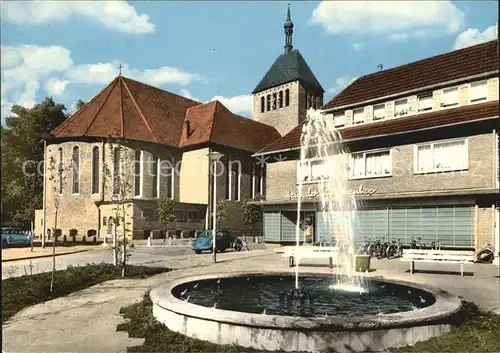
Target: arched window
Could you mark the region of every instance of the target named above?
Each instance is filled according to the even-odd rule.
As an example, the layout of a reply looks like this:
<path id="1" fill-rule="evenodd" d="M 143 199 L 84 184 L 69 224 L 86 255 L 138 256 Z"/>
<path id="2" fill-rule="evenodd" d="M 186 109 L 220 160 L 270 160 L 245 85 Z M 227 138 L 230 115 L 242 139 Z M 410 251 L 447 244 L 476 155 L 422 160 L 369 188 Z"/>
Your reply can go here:
<path id="1" fill-rule="evenodd" d="M 75 194 L 79 194 L 80 190 L 80 176 L 79 169 L 80 163 L 79 148 L 80 147 L 76 146 L 73 148 L 72 161 L 72 193 Z"/>
<path id="2" fill-rule="evenodd" d="M 58 150 L 59 154 L 58 167 L 57 165 L 58 171 L 58 186 L 59 194 L 61 195 L 63 192 L 63 152 L 62 148 L 59 148 Z"/>
<path id="3" fill-rule="evenodd" d="M 267 102 L 266 100 L 266 107 L 267 109 L 265 110 L 270 111 L 271 107 L 271 96 L 268 94 L 266 98 Z"/>
<path id="4" fill-rule="evenodd" d="M 99 147 L 95 146 L 94 146 L 92 150 L 92 182 L 91 180 L 92 188 L 92 194 L 98 194 L 99 192 L 99 171 L 100 173 L 99 166 Z"/>
<path id="5" fill-rule="evenodd" d="M 277 109 L 277 93 L 273 93 L 272 98 L 272 109 L 275 110 Z"/>
<path id="6" fill-rule="evenodd" d="M 173 198 L 174 194 L 174 188 L 176 167 L 175 160 L 172 156 L 168 159 L 161 162 L 166 166 L 166 186 L 167 184 L 166 192 L 166 196 L 169 198 Z"/>
<path id="7" fill-rule="evenodd" d="M 285 106 L 289 106 L 290 102 L 290 100 L 289 89 L 286 89 L 285 92 Z"/>
<path id="8" fill-rule="evenodd" d="M 113 193 L 114 195 L 118 195 L 120 194 L 121 174 L 120 176 L 121 170 L 121 156 L 120 148 L 116 147 L 113 152 Z"/>
<path id="9" fill-rule="evenodd" d="M 152 155 L 152 160 L 150 165 L 151 169 L 150 172 L 152 176 L 152 185 L 151 183 L 152 191 L 152 197 L 158 197 L 159 193 L 158 188 L 159 190 L 159 183 L 158 170 L 159 160 L 157 155 Z"/>
<path id="10" fill-rule="evenodd" d="M 265 110 L 265 99 L 263 95 L 260 100 L 261 108 L 261 112 L 262 114 Z"/>
<path id="11" fill-rule="evenodd" d="M 240 161 L 238 160 L 234 160 L 236 161 L 231 161 L 231 196 L 233 200 L 238 201 L 240 200 L 240 194 L 241 172 L 241 168 L 242 166 Z"/>
<path id="12" fill-rule="evenodd" d="M 140 150 L 136 150 L 135 152 L 134 167 L 134 196 L 139 196 L 143 193 L 141 193 L 142 181 L 142 151 Z"/>
<path id="13" fill-rule="evenodd" d="M 279 109 L 280 108 L 284 107 L 283 106 L 283 91 L 279 91 L 278 102 Z"/>

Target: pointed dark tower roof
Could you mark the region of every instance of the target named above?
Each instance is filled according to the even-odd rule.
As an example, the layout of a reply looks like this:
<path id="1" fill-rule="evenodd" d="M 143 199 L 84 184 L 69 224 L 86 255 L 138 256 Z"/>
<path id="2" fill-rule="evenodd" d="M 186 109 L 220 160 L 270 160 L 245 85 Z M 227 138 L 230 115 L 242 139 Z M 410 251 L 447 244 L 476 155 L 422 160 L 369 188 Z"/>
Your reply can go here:
<path id="1" fill-rule="evenodd" d="M 286 20 L 284 25 L 285 35 L 285 52 L 277 58 L 265 75 L 252 92 L 253 94 L 284 84 L 298 80 L 307 86 L 313 87 L 324 92 L 324 90 L 301 54 L 297 49 L 293 49 L 292 38 L 294 25 L 291 20 L 290 7 L 288 7 Z"/>

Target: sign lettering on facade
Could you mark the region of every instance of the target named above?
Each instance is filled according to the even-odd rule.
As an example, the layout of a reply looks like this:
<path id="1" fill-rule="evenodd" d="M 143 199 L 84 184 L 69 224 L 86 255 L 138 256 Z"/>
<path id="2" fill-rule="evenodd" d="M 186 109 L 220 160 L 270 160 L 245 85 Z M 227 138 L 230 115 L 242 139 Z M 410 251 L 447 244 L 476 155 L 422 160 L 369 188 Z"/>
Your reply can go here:
<path id="1" fill-rule="evenodd" d="M 362 184 L 356 189 L 348 189 L 343 192 L 347 195 L 365 195 L 369 196 L 375 193 L 378 189 L 364 188 Z M 302 196 L 303 199 L 313 199 L 320 198 L 321 194 L 320 190 L 316 189 L 308 188 L 308 190 L 303 193 Z M 293 192 L 286 189 L 285 198 L 289 200 L 296 199 L 299 197 L 298 192 Z M 329 193 L 326 189 L 323 194 L 328 199 Z"/>

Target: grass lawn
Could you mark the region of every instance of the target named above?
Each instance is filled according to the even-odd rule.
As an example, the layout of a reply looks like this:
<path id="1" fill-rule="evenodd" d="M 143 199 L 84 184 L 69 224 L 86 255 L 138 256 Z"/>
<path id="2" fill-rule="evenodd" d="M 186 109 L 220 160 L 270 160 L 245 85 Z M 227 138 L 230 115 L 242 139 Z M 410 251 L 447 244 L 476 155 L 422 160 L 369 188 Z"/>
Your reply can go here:
<path id="1" fill-rule="evenodd" d="M 51 272 L 11 278 L 2 280 L 2 324 L 17 313 L 26 307 L 41 303 L 55 298 L 67 295 L 73 292 L 87 288 L 105 281 L 121 278 L 121 269 L 110 264 L 91 264 L 83 266 L 69 267 L 66 270 L 56 271 L 55 276 L 53 292 L 50 292 L 50 288 Z M 143 278 L 170 270 L 165 268 L 158 268 L 142 266 L 127 266 L 128 274 L 126 278 Z"/>
<path id="2" fill-rule="evenodd" d="M 122 308 L 121 314 L 131 321 L 118 325 L 117 330 L 128 332 L 130 337 L 146 339 L 143 345 L 128 348 L 128 352 L 140 352 L 144 353 L 157 352 L 195 353 L 204 352 L 234 353 L 241 352 L 265 352 L 253 349 L 234 346 L 223 346 L 187 337 L 171 331 L 163 325 L 155 321 L 152 312 L 152 303 L 147 292 L 142 301 L 127 307 Z M 449 334 L 419 343 L 414 346 L 395 349 L 391 349 L 390 352 L 398 353 L 409 352 L 475 352 L 479 353 L 500 351 L 500 315 L 479 312 L 475 305 L 465 302 L 465 309 L 466 321 L 455 330 Z"/>

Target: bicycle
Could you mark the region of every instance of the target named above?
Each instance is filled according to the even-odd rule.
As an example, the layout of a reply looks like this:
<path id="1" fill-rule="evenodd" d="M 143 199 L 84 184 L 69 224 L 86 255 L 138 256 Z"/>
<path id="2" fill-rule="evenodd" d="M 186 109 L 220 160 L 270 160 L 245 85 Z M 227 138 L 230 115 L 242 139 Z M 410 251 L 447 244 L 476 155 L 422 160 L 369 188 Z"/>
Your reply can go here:
<path id="1" fill-rule="evenodd" d="M 358 249 L 358 254 L 362 255 L 363 254 L 368 254 L 369 256 L 369 250 L 368 250 L 371 244 L 371 239 L 366 239 L 365 237 L 365 242 L 360 245 Z"/>
<path id="2" fill-rule="evenodd" d="M 437 241 L 435 241 L 431 242 L 431 248 L 432 250 L 436 250 L 440 251 L 441 249 L 441 245 L 438 239 Z"/>
<path id="3" fill-rule="evenodd" d="M 390 259 L 396 257 L 401 257 L 402 255 L 402 246 L 399 238 L 398 241 L 392 241 L 392 244 L 388 245 L 386 249 L 386 254 L 388 259 Z"/>

